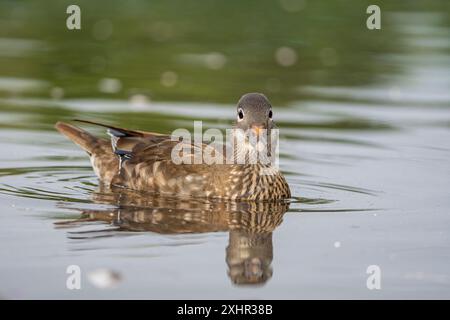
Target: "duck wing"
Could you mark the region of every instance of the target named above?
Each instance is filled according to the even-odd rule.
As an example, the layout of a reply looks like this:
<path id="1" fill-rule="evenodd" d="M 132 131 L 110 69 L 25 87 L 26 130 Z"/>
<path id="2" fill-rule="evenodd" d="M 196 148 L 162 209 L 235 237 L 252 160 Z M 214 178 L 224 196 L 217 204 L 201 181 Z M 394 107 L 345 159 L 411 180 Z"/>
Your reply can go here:
<path id="1" fill-rule="evenodd" d="M 183 141 L 173 140 L 169 138 L 161 139 L 156 143 L 153 141 L 147 140 L 135 145 L 131 151 L 119 150 L 115 152 L 120 156 L 120 169 L 118 174 L 112 182 L 113 185 L 125 187 L 130 189 L 155 192 L 155 193 L 175 195 L 180 196 L 194 196 L 203 197 L 214 196 L 218 193 L 214 190 L 221 187 L 222 183 L 217 183 L 218 177 L 223 175 L 219 173 L 224 170 L 223 165 L 208 165 L 200 161 L 196 161 L 196 155 L 203 155 L 205 148 L 213 148 L 205 143 L 200 144 L 196 144 L 191 141 Z M 218 152 L 222 158 L 222 149 L 209 150 L 212 152 Z"/>
<path id="2" fill-rule="evenodd" d="M 118 127 L 107 124 L 87 120 L 75 119 L 74 121 L 83 123 L 90 124 L 107 128 L 107 132 L 111 137 L 111 144 L 114 152 L 119 151 L 118 153 L 124 152 L 131 152 L 135 146 L 142 143 L 149 144 L 155 144 L 160 142 L 164 140 L 170 139 L 170 135 L 161 134 L 159 133 L 136 130 L 132 130 Z"/>
<path id="3" fill-rule="evenodd" d="M 213 196 L 219 192 L 215 189 L 223 185 L 223 181 L 218 181 L 218 177 L 223 175 L 219 173 L 225 169 L 220 165 L 209 166 L 201 161 L 196 163 L 196 154 L 204 155 L 205 148 L 214 148 L 205 143 L 197 144 L 190 140 L 180 141 L 176 139 L 172 140 L 171 136 L 157 133 L 126 129 L 86 120 L 75 120 L 82 123 L 92 124 L 106 128 L 111 138 L 111 143 L 104 139 L 97 138 L 78 128 L 65 124 L 63 125 L 101 142 L 102 148 L 90 148 L 91 162 L 97 175 L 106 184 L 138 190 L 167 194 L 193 196 Z M 217 152 L 222 157 L 225 153 L 223 148 L 209 149 L 209 152 Z M 176 163 L 173 156 L 175 151 L 179 153 L 183 163 Z M 77 134 L 78 140 L 85 142 L 84 136 Z M 61 132 L 61 123 L 58 128 Z"/>

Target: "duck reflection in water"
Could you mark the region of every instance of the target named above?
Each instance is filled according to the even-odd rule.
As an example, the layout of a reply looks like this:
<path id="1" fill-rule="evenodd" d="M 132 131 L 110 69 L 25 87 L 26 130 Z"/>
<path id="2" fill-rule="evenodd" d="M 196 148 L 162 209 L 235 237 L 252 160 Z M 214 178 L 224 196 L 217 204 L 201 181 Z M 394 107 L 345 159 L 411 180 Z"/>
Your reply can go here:
<path id="1" fill-rule="evenodd" d="M 280 225 L 284 214 L 288 209 L 290 203 L 284 202 L 271 203 L 265 202 L 234 202 L 214 201 L 202 199 L 179 199 L 154 197 L 122 189 L 101 188 L 93 194 L 94 203 L 115 205 L 112 209 L 95 210 L 75 209 L 82 212 L 79 219 L 55 223 L 59 227 L 83 224 L 84 222 L 101 221 L 109 223 L 117 227 L 116 231 L 141 232 L 149 231 L 161 234 L 189 234 L 215 232 L 229 232 L 229 241 L 226 250 L 226 262 L 228 266 L 228 274 L 232 282 L 237 285 L 256 285 L 265 283 L 272 277 L 272 269 L 271 265 L 273 258 L 272 234 L 276 227 Z"/>

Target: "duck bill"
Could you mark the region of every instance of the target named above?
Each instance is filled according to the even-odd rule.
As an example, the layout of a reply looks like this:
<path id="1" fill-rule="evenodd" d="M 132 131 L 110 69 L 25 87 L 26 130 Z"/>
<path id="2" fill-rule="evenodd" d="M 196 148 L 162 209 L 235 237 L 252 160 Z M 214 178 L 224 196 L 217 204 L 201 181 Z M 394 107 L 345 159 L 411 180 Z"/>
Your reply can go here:
<path id="1" fill-rule="evenodd" d="M 262 136 L 265 132 L 266 134 L 266 128 L 262 125 L 253 125 L 251 128 L 253 134 L 258 137 Z"/>

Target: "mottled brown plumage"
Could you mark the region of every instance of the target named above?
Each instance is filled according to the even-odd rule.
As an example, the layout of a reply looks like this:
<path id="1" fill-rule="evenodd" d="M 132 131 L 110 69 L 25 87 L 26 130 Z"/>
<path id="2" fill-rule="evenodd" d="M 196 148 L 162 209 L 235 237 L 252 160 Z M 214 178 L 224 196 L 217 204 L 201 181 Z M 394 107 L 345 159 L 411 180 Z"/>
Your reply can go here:
<path id="1" fill-rule="evenodd" d="M 255 201 L 269 201 L 285 199 L 290 197 L 289 187 L 283 176 L 271 163 L 263 162 L 239 164 L 176 164 L 172 159 L 173 148 L 180 142 L 171 140 L 171 136 L 156 133 L 124 129 L 100 124 L 88 121 L 81 121 L 107 127 L 112 141 L 95 137 L 83 130 L 66 123 L 58 122 L 56 128 L 86 151 L 90 156 L 92 165 L 96 174 L 104 184 L 165 195 L 175 195 L 181 197 L 191 197 L 214 198 Z M 264 130 L 269 133 L 271 129 L 275 127 L 272 117 L 272 108 L 266 97 L 261 94 L 252 93 L 244 95 L 238 102 L 236 128 L 244 130 L 252 130 L 258 134 Z M 254 146 L 247 142 L 243 144 L 238 144 L 233 156 L 238 157 L 244 152 L 256 152 Z M 205 144 L 200 146 L 188 141 L 189 148 L 203 150 L 209 146 Z M 226 157 L 226 152 L 225 148 L 214 151 L 221 153 Z"/>

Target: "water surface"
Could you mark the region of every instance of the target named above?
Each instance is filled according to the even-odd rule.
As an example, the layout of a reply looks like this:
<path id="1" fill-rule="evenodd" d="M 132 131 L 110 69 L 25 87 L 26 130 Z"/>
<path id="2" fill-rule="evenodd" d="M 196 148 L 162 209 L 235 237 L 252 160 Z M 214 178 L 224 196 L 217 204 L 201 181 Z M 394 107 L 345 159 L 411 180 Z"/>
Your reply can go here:
<path id="1" fill-rule="evenodd" d="M 74 33 L 64 28 L 65 6 L 47 6 L 45 10 L 33 1 L 19 3 L 6 1 L 0 4 L 0 252 L 0 298 L 288 298 L 450 298 L 450 163 L 450 54 L 448 6 L 443 0 L 407 7 L 382 2 L 383 26 L 380 32 L 365 29 L 365 2 L 304 2 L 305 6 L 289 6 L 289 1 L 215 2 L 196 4 L 134 1 L 125 7 L 118 1 L 111 1 L 107 8 L 80 0 L 84 16 L 82 32 Z M 85 154 L 53 129 L 55 121 L 77 118 L 97 120 L 131 128 L 169 133 L 179 127 L 191 129 L 195 120 L 204 120 L 204 127 L 229 128 L 234 118 L 234 104 L 242 93 L 251 91 L 264 91 L 274 103 L 274 117 L 281 132 L 281 167 L 291 187 L 293 197 L 288 204 L 243 204 L 156 198 L 121 190 L 107 190 L 100 187 Z M 66 289 L 66 267 L 77 264 L 82 269 L 82 290 Z M 381 267 L 381 290 L 367 290 L 367 269 L 371 264 Z M 295 63 L 287 67 L 277 54 L 282 47 L 295 52 Z M 101 289 L 91 277 L 103 273 L 114 275 L 109 287 Z"/>

